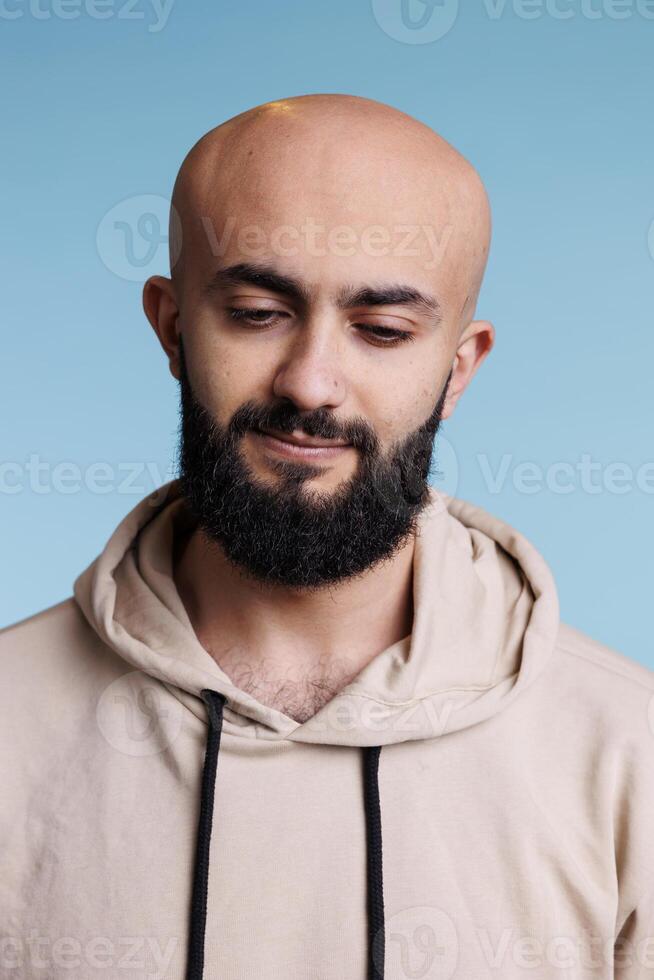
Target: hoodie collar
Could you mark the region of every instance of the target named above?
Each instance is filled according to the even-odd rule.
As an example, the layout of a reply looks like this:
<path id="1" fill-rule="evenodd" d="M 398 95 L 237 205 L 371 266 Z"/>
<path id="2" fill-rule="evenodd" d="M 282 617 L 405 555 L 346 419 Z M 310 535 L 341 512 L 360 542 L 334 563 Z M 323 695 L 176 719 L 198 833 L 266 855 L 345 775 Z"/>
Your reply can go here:
<path id="1" fill-rule="evenodd" d="M 545 561 L 529 541 L 505 523 L 473 505 L 429 488 L 429 503 L 420 514 L 413 561 L 414 622 L 411 634 L 381 652 L 338 694 L 302 725 L 235 686 L 197 639 L 173 579 L 173 547 L 176 536 L 194 527 L 175 479 L 141 501 L 118 526 L 101 553 L 74 582 L 74 596 L 93 630 L 128 664 L 163 682 L 198 718 L 207 721 L 200 691 L 208 688 L 226 695 L 222 731 L 233 735 L 337 745 L 370 746 L 435 737 L 476 724 L 502 710 L 544 670 L 554 647 L 559 624 L 558 598 L 553 577 Z"/>

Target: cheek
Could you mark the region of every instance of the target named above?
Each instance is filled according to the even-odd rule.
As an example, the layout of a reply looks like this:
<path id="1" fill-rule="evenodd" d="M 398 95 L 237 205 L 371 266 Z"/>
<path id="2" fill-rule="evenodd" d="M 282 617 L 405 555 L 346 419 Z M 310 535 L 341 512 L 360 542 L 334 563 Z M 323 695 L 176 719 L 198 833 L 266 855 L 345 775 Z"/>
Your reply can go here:
<path id="1" fill-rule="evenodd" d="M 192 333 L 192 351 L 187 357 L 189 364 L 189 373 L 197 396 L 201 402 L 222 425 L 226 424 L 238 408 L 250 399 L 261 403 L 269 400 L 270 376 L 270 366 L 264 357 L 253 357 L 246 344 L 231 341 L 208 318 L 197 317 Z"/>
<path id="2" fill-rule="evenodd" d="M 440 390 L 436 371 L 415 360 L 411 371 L 403 372 L 401 379 L 396 376 L 383 378 L 377 377 L 362 397 L 365 401 L 367 416 L 384 445 L 388 445 L 420 427 L 431 414 L 438 398 Z"/>

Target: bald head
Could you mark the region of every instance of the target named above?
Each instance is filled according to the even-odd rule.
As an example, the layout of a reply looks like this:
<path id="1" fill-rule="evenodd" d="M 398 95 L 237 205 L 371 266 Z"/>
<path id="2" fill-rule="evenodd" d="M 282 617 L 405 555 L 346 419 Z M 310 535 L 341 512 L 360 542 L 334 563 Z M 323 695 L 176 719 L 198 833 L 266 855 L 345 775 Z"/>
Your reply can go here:
<path id="1" fill-rule="evenodd" d="M 174 185 L 171 213 L 171 270 L 174 283 L 180 291 L 193 287 L 193 281 L 207 274 L 229 247 L 267 259 L 275 256 L 290 265 L 300 252 L 320 259 L 322 252 L 352 265 L 353 258 L 363 252 L 386 280 L 391 270 L 421 269 L 423 284 L 433 286 L 447 315 L 462 328 L 471 320 L 486 264 L 490 239 L 490 209 L 482 181 L 470 163 L 444 139 L 418 120 L 384 103 L 352 95 L 315 94 L 268 102 L 243 112 L 205 134 L 185 157 Z"/>

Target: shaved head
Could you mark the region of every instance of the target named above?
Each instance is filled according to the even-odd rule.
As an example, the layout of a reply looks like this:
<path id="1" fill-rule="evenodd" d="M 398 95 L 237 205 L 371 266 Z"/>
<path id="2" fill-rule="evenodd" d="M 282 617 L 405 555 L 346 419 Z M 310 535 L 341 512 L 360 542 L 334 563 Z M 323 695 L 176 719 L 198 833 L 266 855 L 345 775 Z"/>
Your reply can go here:
<path id="1" fill-rule="evenodd" d="M 314 94 L 263 103 L 232 118 L 205 134 L 186 155 L 174 185 L 171 213 L 171 275 L 178 289 L 184 290 L 192 273 L 207 273 L 230 229 L 230 220 L 249 227 L 250 242 L 277 235 L 281 255 L 289 254 L 290 232 L 313 222 L 338 242 L 338 229 L 346 228 L 374 243 L 378 254 L 383 240 L 401 256 L 401 247 L 422 249 L 427 277 L 437 289 L 448 316 L 462 329 L 473 315 L 488 256 L 491 226 L 489 202 L 482 182 L 472 165 L 453 147 L 429 127 L 400 110 L 371 99 L 341 94 Z"/>

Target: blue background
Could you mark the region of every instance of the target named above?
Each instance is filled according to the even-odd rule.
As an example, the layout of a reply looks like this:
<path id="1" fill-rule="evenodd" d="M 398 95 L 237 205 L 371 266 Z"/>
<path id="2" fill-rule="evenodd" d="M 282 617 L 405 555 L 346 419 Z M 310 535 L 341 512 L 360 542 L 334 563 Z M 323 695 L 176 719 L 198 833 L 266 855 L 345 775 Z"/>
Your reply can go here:
<path id="1" fill-rule="evenodd" d="M 474 502 L 514 525 L 540 549 L 557 578 L 563 619 L 635 659 L 654 667 L 651 626 L 654 483 L 651 377 L 654 360 L 652 317 L 654 182 L 651 95 L 654 88 L 654 3 L 600 0 L 551 0 L 541 6 L 467 0 L 442 38 L 422 44 L 415 28 L 396 38 L 400 1 L 367 2 L 174 2 L 165 21 L 146 0 L 108 0 L 100 20 L 91 6 L 54 6 L 51 0 L 3 0 L 0 28 L 4 150 L 0 158 L 2 184 L 8 191 L 2 240 L 3 298 L 2 445 L 0 625 L 8 625 L 70 595 L 75 576 L 95 557 L 120 519 L 139 499 L 169 477 L 177 442 L 178 390 L 141 307 L 141 282 L 125 277 L 125 241 L 106 232 L 116 214 L 131 227 L 135 277 L 168 272 L 165 240 L 158 244 L 156 223 L 137 228 L 144 195 L 164 203 L 184 154 L 205 131 L 254 104 L 312 91 L 362 94 L 396 106 L 433 126 L 472 160 L 487 184 L 494 212 L 494 243 L 477 313 L 496 324 L 497 344 L 442 432 L 443 489 Z M 571 492 L 559 492 L 547 470 L 556 463 L 578 464 L 586 453 L 596 465 L 593 493 L 572 472 Z M 90 464 L 109 463 L 115 475 L 107 493 L 90 492 L 82 482 Z M 518 480 L 523 463 L 535 463 L 542 475 L 528 494 Z M 80 468 L 68 478 L 69 493 L 53 476 L 61 462 Z M 621 493 L 611 483 L 614 463 L 627 464 Z M 45 467 L 39 484 L 26 467 L 31 457 Z M 504 460 L 506 478 L 497 486 L 489 478 Z M 420 0 L 411 0 L 412 18 L 426 11 Z M 445 17 L 448 7 L 437 4 L 431 17 Z"/>

